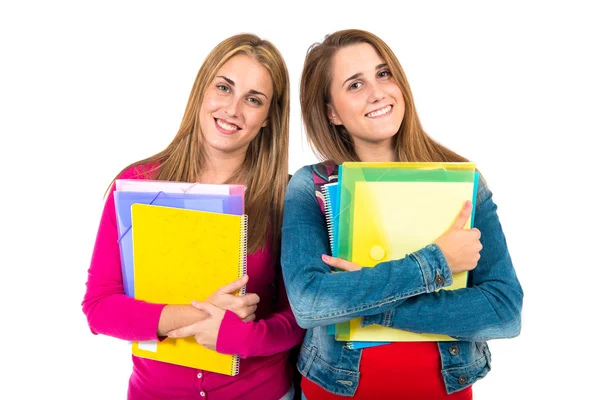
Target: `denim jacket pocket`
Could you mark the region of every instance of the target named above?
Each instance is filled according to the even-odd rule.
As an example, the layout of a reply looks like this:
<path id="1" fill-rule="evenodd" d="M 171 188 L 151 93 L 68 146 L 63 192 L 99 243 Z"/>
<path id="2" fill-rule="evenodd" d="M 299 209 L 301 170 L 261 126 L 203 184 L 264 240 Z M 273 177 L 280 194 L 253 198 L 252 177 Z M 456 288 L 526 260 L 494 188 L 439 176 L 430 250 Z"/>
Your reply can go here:
<path id="1" fill-rule="evenodd" d="M 297 367 L 303 376 L 317 384 L 326 390 L 340 396 L 353 396 L 357 390 L 360 377 L 360 372 L 336 367 L 321 357 L 318 347 L 303 345 Z M 354 360 L 347 360 L 341 365 L 354 365 L 358 366 L 361 352 L 354 350 L 342 349 L 342 357 L 357 358 Z"/>
<path id="2" fill-rule="evenodd" d="M 486 342 L 440 342 L 438 344 L 442 360 L 442 374 L 447 390 L 449 394 L 466 388 L 487 375 L 491 368 L 491 356 L 488 348 Z"/>

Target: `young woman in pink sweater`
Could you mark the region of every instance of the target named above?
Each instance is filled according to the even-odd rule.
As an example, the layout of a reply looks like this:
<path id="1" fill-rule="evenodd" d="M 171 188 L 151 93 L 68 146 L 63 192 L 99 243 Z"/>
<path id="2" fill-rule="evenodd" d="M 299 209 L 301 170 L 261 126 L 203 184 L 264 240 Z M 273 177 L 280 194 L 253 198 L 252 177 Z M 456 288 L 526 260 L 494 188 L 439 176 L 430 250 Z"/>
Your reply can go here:
<path id="1" fill-rule="evenodd" d="M 113 193 L 114 185 L 109 192 L 101 219 L 88 275 L 87 290 L 82 305 L 92 333 L 107 335 L 130 341 L 159 340 L 167 336 L 174 337 L 194 336 L 199 344 L 225 354 L 239 354 L 241 358 L 239 375 L 228 376 L 133 356 L 133 370 L 129 383 L 128 400 L 151 399 L 293 399 L 293 366 L 289 361 L 290 350 L 302 341 L 304 330 L 297 325 L 286 296 L 280 271 L 279 252 L 284 193 L 288 177 L 289 81 L 286 65 L 278 50 L 269 42 L 251 34 L 241 34 L 226 39 L 214 48 L 203 63 L 195 80 L 179 130 L 167 148 L 153 156 L 129 165 L 117 177 L 124 179 L 148 179 L 208 183 L 233 183 L 246 185 L 245 210 L 249 217 L 248 238 L 247 276 L 220 289 L 201 304 L 155 304 L 133 299 L 124 294 Z M 234 297 L 233 292 L 245 285 L 247 295 Z"/>

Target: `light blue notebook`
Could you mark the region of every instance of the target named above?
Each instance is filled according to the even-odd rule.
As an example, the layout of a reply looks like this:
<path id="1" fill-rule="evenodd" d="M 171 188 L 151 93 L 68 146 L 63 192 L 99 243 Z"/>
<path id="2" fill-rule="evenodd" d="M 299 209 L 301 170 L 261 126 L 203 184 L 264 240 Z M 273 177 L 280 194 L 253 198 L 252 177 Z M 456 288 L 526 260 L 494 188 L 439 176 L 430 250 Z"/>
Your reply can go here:
<path id="1" fill-rule="evenodd" d="M 355 341 L 349 341 L 347 342 L 346 343 L 346 347 L 350 349 L 360 349 L 379 346 L 389 344 L 392 342 L 377 342 Z"/>

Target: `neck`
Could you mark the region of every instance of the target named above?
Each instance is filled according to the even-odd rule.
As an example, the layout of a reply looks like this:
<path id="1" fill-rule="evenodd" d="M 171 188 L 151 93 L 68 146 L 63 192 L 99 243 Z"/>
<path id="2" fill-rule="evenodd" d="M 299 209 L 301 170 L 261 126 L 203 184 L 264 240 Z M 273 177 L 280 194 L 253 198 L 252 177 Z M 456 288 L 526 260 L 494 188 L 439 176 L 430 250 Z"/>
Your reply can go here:
<path id="1" fill-rule="evenodd" d="M 211 154 L 207 152 L 202 170 L 198 179 L 198 182 L 212 184 L 222 184 L 226 182 L 240 170 L 245 158 L 245 152 L 234 154 Z"/>
<path id="2" fill-rule="evenodd" d="M 363 162 L 395 162 L 399 160 L 392 140 L 391 138 L 383 142 L 374 143 L 366 142 L 361 142 L 355 141 L 355 150 L 359 158 Z"/>

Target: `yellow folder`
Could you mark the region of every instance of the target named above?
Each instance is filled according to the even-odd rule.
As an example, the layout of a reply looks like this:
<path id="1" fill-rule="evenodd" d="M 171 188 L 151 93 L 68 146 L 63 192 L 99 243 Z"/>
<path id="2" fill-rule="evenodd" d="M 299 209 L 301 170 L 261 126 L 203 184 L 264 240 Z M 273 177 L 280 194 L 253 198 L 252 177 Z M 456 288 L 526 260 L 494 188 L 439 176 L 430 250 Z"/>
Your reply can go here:
<path id="1" fill-rule="evenodd" d="M 193 300 L 203 301 L 217 289 L 243 276 L 246 271 L 247 215 L 233 215 L 140 204 L 133 204 L 132 209 L 132 222 L 135 298 L 153 303 L 188 304 Z M 132 353 L 140 357 L 235 376 L 239 369 L 239 356 L 221 354 L 197 344 L 193 337 L 176 339 L 168 338 L 160 342 L 132 342 Z"/>
<path id="2" fill-rule="evenodd" d="M 350 260 L 364 267 L 372 267 L 381 262 L 400 259 L 430 244 L 447 230 L 466 201 L 474 198 L 474 163 L 444 165 L 439 163 L 388 163 L 384 164 L 364 163 L 348 163 L 343 165 L 342 182 L 343 187 L 340 218 L 343 222 L 340 233 L 340 257 Z M 445 335 L 415 333 L 376 325 L 360 327 L 361 317 L 350 321 L 349 329 L 342 324 L 336 330 L 336 339 L 346 341 L 390 342 L 395 341 L 449 341 L 454 339 Z M 453 290 L 466 287 L 468 273 L 453 274 L 453 283 L 443 290 Z M 400 168 L 408 171 L 398 171 L 393 168 Z M 469 219 L 466 228 L 472 223 Z"/>

